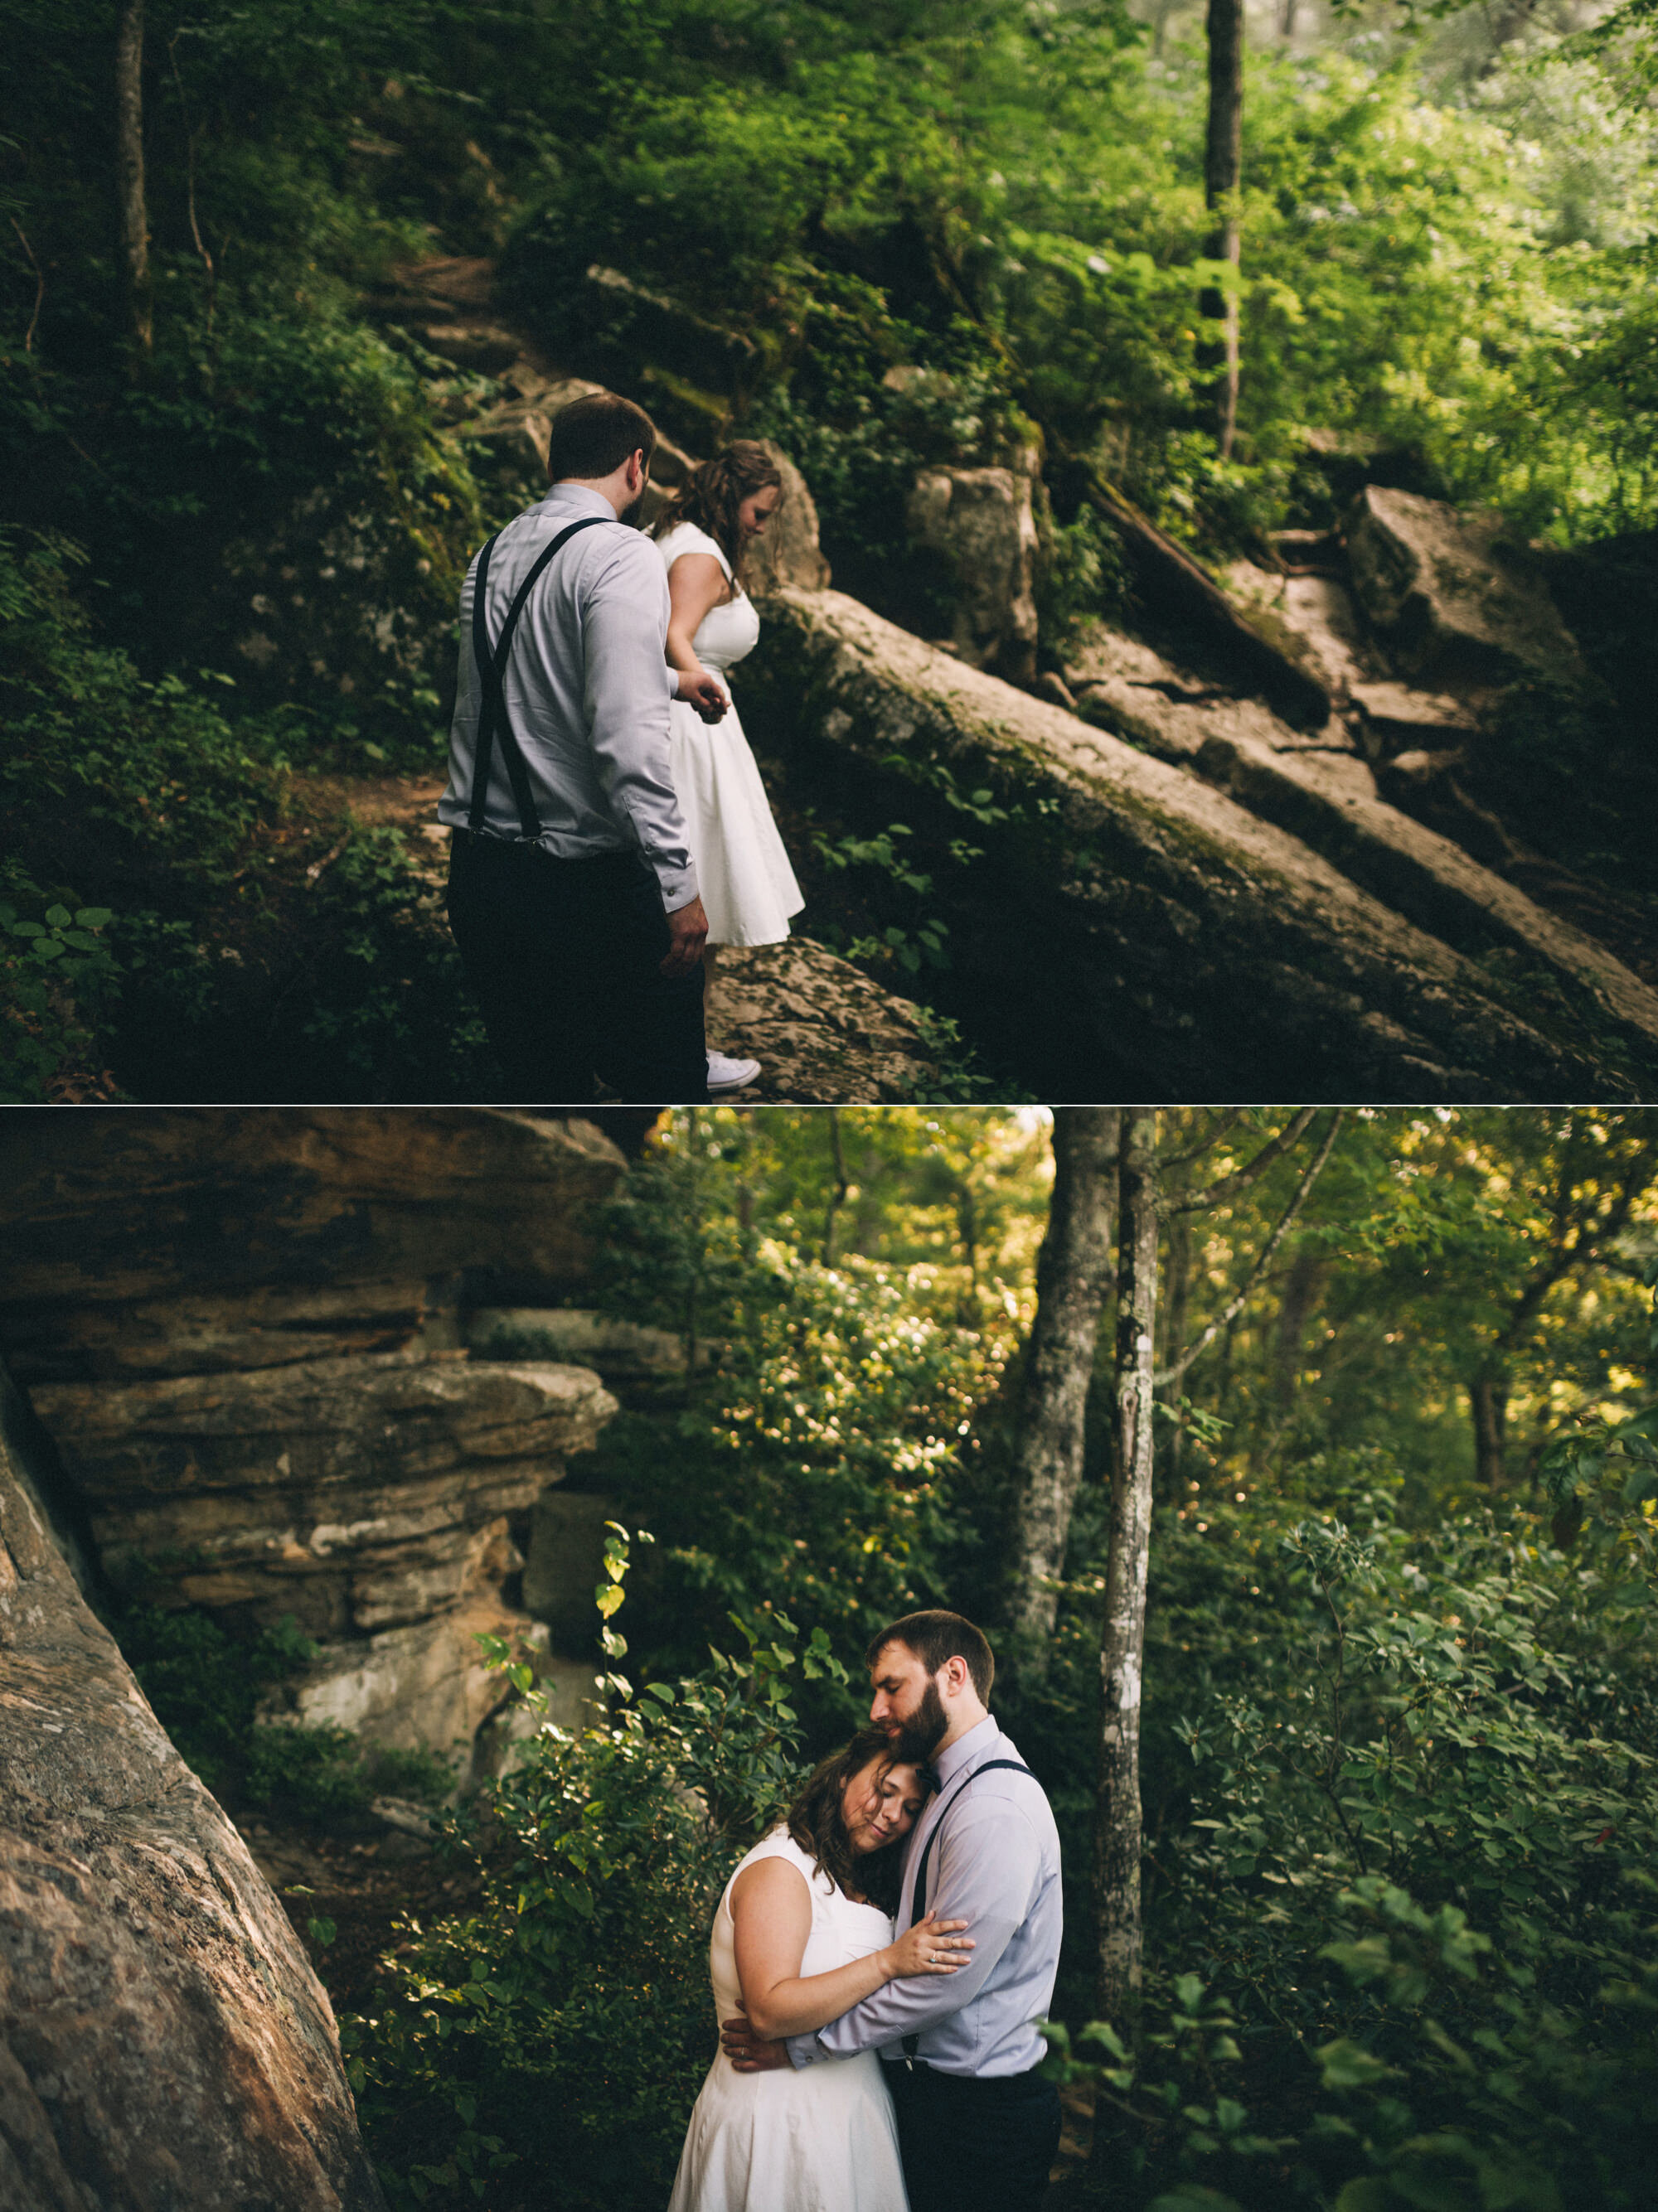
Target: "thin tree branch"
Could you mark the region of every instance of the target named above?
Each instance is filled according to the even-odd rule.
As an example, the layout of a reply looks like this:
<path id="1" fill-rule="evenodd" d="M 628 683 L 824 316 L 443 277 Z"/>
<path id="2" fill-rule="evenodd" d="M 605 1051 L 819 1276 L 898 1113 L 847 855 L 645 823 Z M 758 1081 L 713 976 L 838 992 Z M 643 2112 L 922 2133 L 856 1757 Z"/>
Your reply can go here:
<path id="1" fill-rule="evenodd" d="M 1570 1217 L 1570 1163 L 1563 1163 L 1554 1213 L 1554 1229 L 1549 1254 L 1514 1302 L 1507 1321 L 1490 1346 L 1485 1366 L 1512 1349 L 1553 1286 L 1581 1264 L 1598 1261 L 1601 1246 L 1622 1234 L 1634 1206 L 1658 1168 L 1658 1148 L 1648 1146 L 1638 1152 L 1624 1173 L 1623 1182 L 1606 1215 L 1597 1224 L 1580 1216 L 1575 1222 Z"/>
<path id="2" fill-rule="evenodd" d="M 1214 1130 L 1198 1145 L 1181 1152 L 1160 1156 L 1159 1165 L 1161 1173 L 1197 1159 L 1220 1142 L 1243 1118 L 1243 1109 L 1234 1109 L 1226 1114 Z"/>
<path id="3" fill-rule="evenodd" d="M 1297 1218 L 1307 1198 L 1326 1163 L 1344 1118 L 1344 1109 L 1334 1110 L 1320 1150 L 1308 1166 L 1286 1210 L 1259 1254 L 1246 1281 L 1222 1314 L 1216 1316 L 1188 1349 L 1154 1377 L 1159 1387 L 1179 1381 L 1198 1358 L 1234 1321 L 1264 1275 L 1275 1254 Z"/>
<path id="4" fill-rule="evenodd" d="M 1204 1210 L 1228 1201 L 1250 1187 L 1277 1158 L 1297 1143 L 1314 1118 L 1318 1109 L 1310 1107 L 1301 1109 L 1280 1134 L 1268 1142 L 1248 1164 L 1201 1191 L 1175 1203 L 1165 1203 L 1165 1212 L 1190 1212 Z"/>
<path id="5" fill-rule="evenodd" d="M 27 355 L 31 353 L 34 337 L 44 300 L 45 288 L 44 276 L 28 241 L 15 217 L 9 218 L 36 278 L 37 290 L 34 308 L 25 337 L 24 350 Z"/>
<path id="6" fill-rule="evenodd" d="M 209 322 L 210 327 L 216 302 L 216 275 L 212 256 L 205 246 L 198 223 L 195 194 L 195 137 L 191 130 L 188 107 L 176 58 L 176 45 L 180 33 L 176 32 L 168 48 L 168 58 L 178 94 L 186 137 L 186 203 L 189 224 L 196 249 L 205 267 L 210 279 Z"/>

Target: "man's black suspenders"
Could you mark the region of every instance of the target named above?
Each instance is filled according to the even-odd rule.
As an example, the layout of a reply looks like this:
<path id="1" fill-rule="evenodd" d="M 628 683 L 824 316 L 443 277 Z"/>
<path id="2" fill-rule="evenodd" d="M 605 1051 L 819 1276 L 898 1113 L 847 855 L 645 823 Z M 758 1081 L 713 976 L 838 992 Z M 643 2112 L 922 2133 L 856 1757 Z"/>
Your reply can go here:
<path id="1" fill-rule="evenodd" d="M 930 1857 L 948 1811 L 977 1777 L 993 1771 L 1003 1770 L 1019 1771 L 1035 1778 L 1029 1768 L 1015 1759 L 991 1760 L 974 1769 L 958 1786 L 942 1808 L 923 1845 L 912 1893 L 910 1925 L 913 1925 L 924 1916 L 926 1884 Z M 917 2033 L 901 2039 L 905 2063 L 912 2063 L 919 2040 Z"/>
<path id="2" fill-rule="evenodd" d="M 539 841 L 543 830 L 534 806 L 527 763 L 505 710 L 503 680 L 517 623 L 530 592 L 551 561 L 571 537 L 606 518 L 588 515 L 564 527 L 537 558 L 515 596 L 497 643 L 492 649 L 488 640 L 485 611 L 489 564 L 500 532 L 490 539 L 480 551 L 474 582 L 472 638 L 481 689 L 468 826 L 475 833 L 482 830 L 485 815 L 492 746 L 497 732 L 525 841 Z"/>

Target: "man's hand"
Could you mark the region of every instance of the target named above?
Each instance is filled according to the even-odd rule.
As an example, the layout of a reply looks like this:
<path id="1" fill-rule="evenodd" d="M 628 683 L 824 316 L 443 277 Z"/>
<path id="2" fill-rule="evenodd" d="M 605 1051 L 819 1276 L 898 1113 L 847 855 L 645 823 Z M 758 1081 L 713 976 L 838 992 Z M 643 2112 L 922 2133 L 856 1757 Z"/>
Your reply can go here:
<path id="1" fill-rule="evenodd" d="M 678 697 L 692 705 L 706 724 L 714 724 L 722 719 L 729 706 L 728 696 L 715 675 L 700 668 L 694 675 L 679 672 L 677 677 Z"/>
<path id="2" fill-rule="evenodd" d="M 722 2023 L 722 2046 L 736 2070 L 745 2073 L 754 2073 L 789 2067 L 790 2063 L 785 2042 L 763 2039 L 756 2035 L 746 2016 L 741 2014 Z"/>
<path id="3" fill-rule="evenodd" d="M 671 949 L 660 964 L 660 972 L 666 975 L 688 973 L 700 961 L 709 933 L 709 921 L 699 896 L 683 908 L 668 913 L 667 919 L 672 939 Z"/>

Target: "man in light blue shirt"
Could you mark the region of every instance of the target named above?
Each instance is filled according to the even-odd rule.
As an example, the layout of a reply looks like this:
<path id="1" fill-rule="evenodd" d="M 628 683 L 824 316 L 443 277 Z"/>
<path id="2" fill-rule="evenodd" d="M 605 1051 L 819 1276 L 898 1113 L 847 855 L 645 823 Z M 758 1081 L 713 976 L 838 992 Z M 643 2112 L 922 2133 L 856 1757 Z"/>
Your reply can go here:
<path id="1" fill-rule="evenodd" d="M 1058 2092 L 1037 2073 L 1045 2050 L 1034 2024 L 1048 2014 L 1057 1972 L 1064 1918 L 1058 1838 L 1045 1795 L 987 1710 L 994 1661 L 983 1633 L 956 1613 L 927 1610 L 895 1621 L 869 1644 L 873 1722 L 887 1729 L 899 1759 L 930 1763 L 936 1789 L 907 1842 L 898 1924 L 905 1929 L 929 1910 L 968 1923 L 976 1946 L 970 1964 L 949 1978 L 895 1980 L 820 2031 L 771 2045 L 755 2039 L 745 2019 L 724 2023 L 724 2046 L 741 2071 L 814 2064 L 875 2048 L 888 2065 L 911 2212 L 1023 2212 L 1041 2203 L 1059 2136 Z"/>
<path id="2" fill-rule="evenodd" d="M 656 434 L 645 411 L 615 393 L 591 393 L 562 409 L 551 424 L 548 495 L 507 526 L 472 562 L 461 596 L 461 647 L 448 786 L 437 813 L 454 832 L 448 901 L 450 923 L 514 1103 L 587 1103 L 600 1077 L 628 1099 L 655 1103 L 698 1103 L 708 1096 L 701 958 L 707 927 L 685 824 L 669 772 L 669 702 L 676 690 L 710 720 L 727 703 L 713 676 L 679 679 L 664 657 L 670 598 L 660 556 L 632 525 L 643 496 Z"/>

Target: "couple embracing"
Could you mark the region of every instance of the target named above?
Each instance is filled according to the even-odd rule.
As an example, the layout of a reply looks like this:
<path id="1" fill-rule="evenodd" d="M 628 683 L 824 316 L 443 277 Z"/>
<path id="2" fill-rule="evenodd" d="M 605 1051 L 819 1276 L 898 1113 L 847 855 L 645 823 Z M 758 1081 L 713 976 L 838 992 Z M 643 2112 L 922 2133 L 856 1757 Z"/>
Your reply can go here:
<path id="1" fill-rule="evenodd" d="M 1045 2049 L 1035 2026 L 1051 2004 L 1062 1935 L 1058 1838 L 1045 1795 L 987 1710 L 995 1662 L 984 1633 L 958 1614 L 934 1610 L 908 1614 L 870 1644 L 871 1724 L 813 1773 L 784 1822 L 746 1856 L 728 1883 L 715 1917 L 710 1966 L 723 2041 L 692 2113 L 668 2212 L 1027 2212 L 1041 2203 L 1060 2134 L 1058 2093 L 1037 2073 Z"/>

